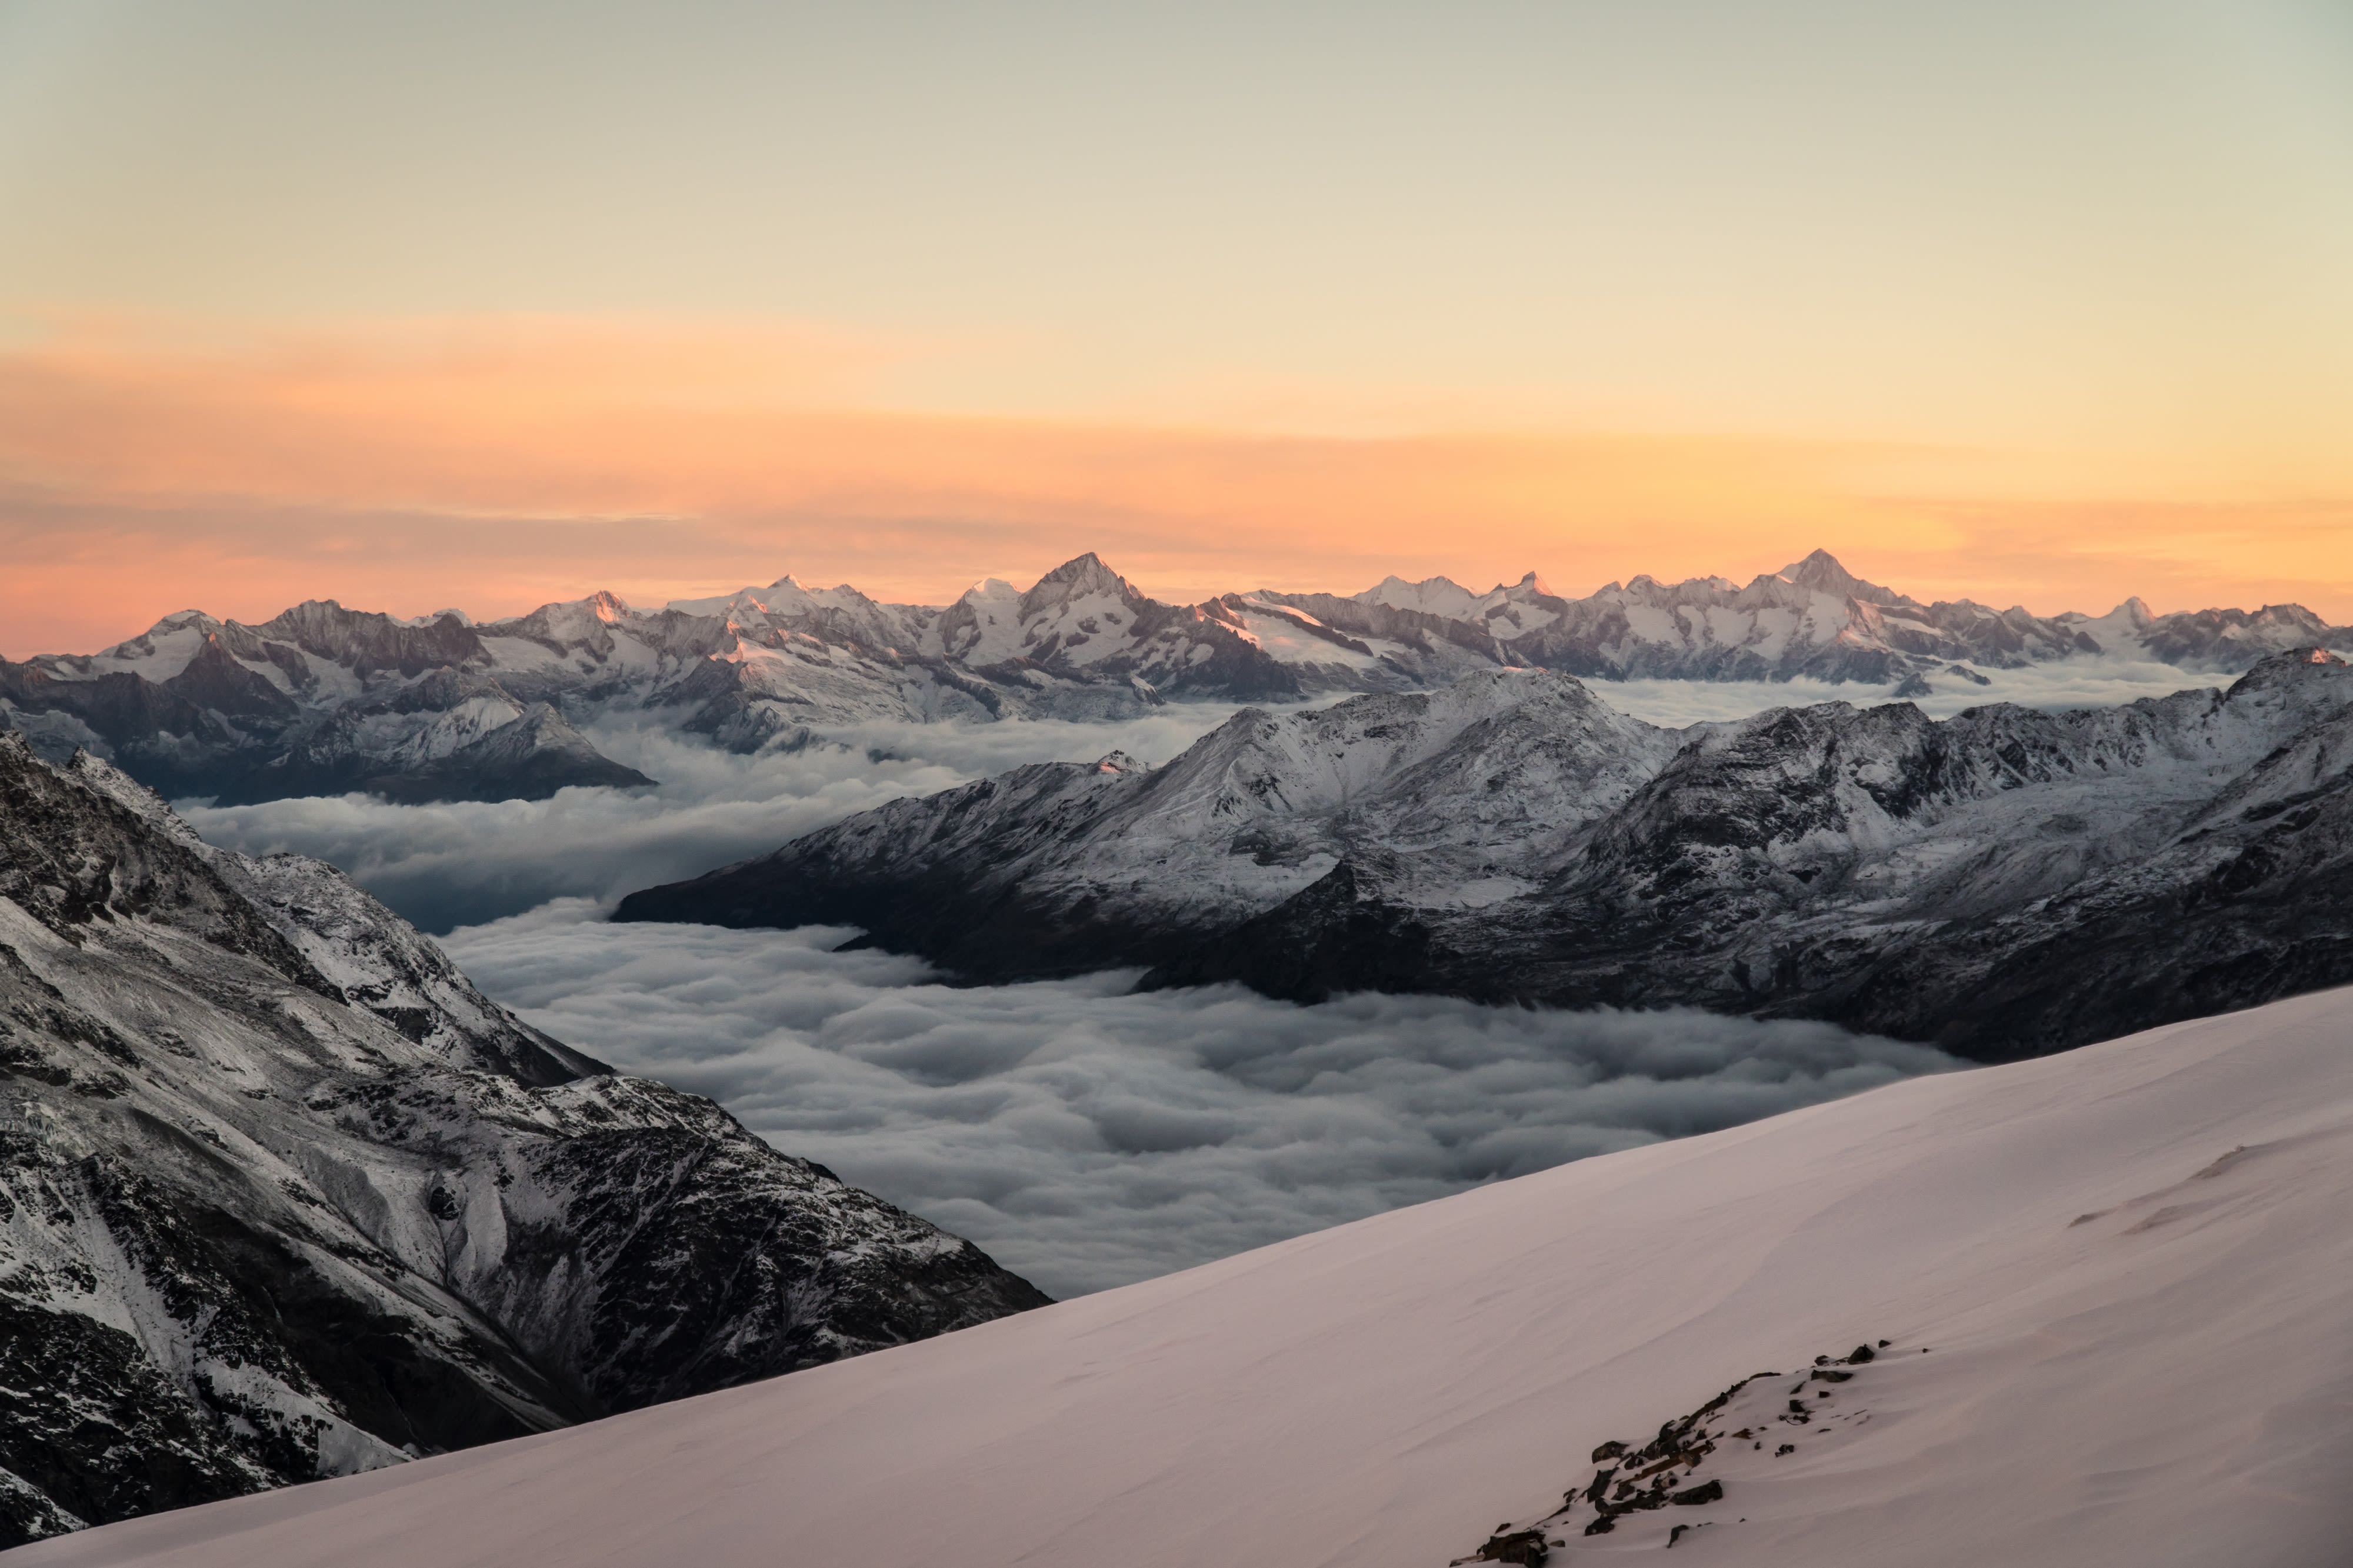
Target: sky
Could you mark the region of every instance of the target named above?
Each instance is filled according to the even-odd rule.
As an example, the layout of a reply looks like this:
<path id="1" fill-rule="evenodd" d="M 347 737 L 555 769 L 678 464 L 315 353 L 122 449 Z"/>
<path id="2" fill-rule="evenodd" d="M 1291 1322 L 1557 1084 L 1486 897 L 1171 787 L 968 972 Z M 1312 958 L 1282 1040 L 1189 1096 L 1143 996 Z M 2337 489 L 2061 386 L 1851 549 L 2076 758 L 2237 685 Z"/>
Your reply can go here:
<path id="1" fill-rule="evenodd" d="M 2137 592 L 2160 610 L 2293 600 L 2353 622 L 2353 15 L 2344 0 L 1999 0 L 1966 6 L 1830 0 L 1323 5 L 410 4 L 0 0 L 0 655 L 94 649 L 187 605 L 252 620 L 312 595 L 409 615 L 452 605 L 488 616 L 605 587 L 646 604 L 795 575 L 936 604 L 987 574 L 1022 582 L 1089 548 L 1167 599 L 1248 586 L 1342 589 L 1443 572 L 1479 587 L 1534 569 L 1565 593 L 1632 576 L 1767 572 L 1825 545 L 1862 575 L 1919 595 L 2097 612 Z"/>

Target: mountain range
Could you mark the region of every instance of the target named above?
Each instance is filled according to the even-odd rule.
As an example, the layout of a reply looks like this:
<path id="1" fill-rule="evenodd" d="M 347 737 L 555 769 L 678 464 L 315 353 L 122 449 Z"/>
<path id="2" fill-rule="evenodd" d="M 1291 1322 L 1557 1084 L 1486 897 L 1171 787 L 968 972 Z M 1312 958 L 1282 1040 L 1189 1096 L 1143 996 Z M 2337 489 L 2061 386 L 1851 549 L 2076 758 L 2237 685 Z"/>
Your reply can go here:
<path id="1" fill-rule="evenodd" d="M 1742 585 L 1720 578 L 1613 584 L 1580 599 L 1557 596 L 1533 574 L 1479 595 L 1440 577 L 1410 584 L 1393 577 L 1360 594 L 1229 593 L 1187 606 L 1153 601 L 1091 553 L 1060 566 L 1025 591 L 991 578 L 944 607 L 878 603 L 849 586 L 813 590 L 787 576 L 766 587 L 640 611 L 604 593 L 479 625 L 454 610 L 409 620 L 311 600 L 254 626 L 185 610 L 100 653 L 0 660 L 0 719 L 54 761 L 85 749 L 170 796 L 228 804 L 359 790 L 396 801 L 543 798 L 566 786 L 642 787 L 655 781 L 602 754 L 580 727 L 617 709 L 652 714 L 676 730 L 740 752 L 802 742 L 823 729 L 877 719 L 1128 718 L 1170 700 L 1289 703 L 1347 694 L 1435 690 L 1467 674 L 1528 667 L 1599 679 L 1819 680 L 1892 685 L 1902 697 L 1985 679 L 1981 671 L 2094 658 L 2128 658 L 2227 677 L 2291 647 L 2353 647 L 2353 634 L 2295 605 L 2153 615 L 2137 598 L 2099 617 L 1921 601 L 1857 578 L 1820 551 Z"/>
<path id="2" fill-rule="evenodd" d="M 299 1480 L 345 1475 L 751 1381 L 1030 1309 L 1046 1298 L 966 1243 L 759 1141 L 711 1101 L 622 1075 L 521 1022 L 474 988 L 433 944 L 324 863 L 286 855 L 253 859 L 203 844 L 150 790 L 86 752 L 52 767 L 15 734 L 0 734 L 0 1545 Z"/>
<path id="3" fill-rule="evenodd" d="M 1316 710 L 1245 710 L 1159 769 L 1115 752 L 1090 764 L 1042 763 L 850 816 L 754 859 L 623 899 L 615 918 L 744 926 L 854 925 L 871 942 L 987 984 L 1134 967 L 1150 986 L 1240 981 L 1272 996 L 1315 1002 L 1341 991 L 1427 992 L 1558 1006 L 1687 1005 L 1731 1014 L 1823 1018 L 1989 1061 L 2023 1057 L 2353 979 L 2353 667 L 2316 647 L 2263 658 L 2229 687 L 2061 713 L 1993 703 L 1933 721 L 1910 702 L 1817 704 L 1669 731 L 1618 712 L 1576 678 L 1544 670 L 1483 671 L 1434 691 L 1366 695 Z"/>

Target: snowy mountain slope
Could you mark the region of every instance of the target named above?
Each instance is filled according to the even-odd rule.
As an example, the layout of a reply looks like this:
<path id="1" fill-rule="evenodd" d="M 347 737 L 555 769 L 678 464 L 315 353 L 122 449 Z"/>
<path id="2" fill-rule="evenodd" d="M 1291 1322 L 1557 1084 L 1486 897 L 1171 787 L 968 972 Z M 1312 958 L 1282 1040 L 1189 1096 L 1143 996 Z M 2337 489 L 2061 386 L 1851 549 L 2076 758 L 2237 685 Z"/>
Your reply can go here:
<path id="1" fill-rule="evenodd" d="M 1695 1562 L 1767 1568 L 1847 1564 L 2317 1568 L 2341 1561 L 2353 1514 L 2341 1478 L 2353 1450 L 2353 994 L 2340 990 L 2001 1068 L 1917 1079 L 1725 1131 L 1599 1157 L 884 1353 L 537 1438 L 101 1530 L 23 1552 L 25 1568 L 554 1565 L 924 1564 L 1435 1568 L 1538 1522 L 1555 1565 L 1672 1548 Z M 1589 1457 L 1611 1440 L 1640 1447 L 1694 1413 L 1715 1446 L 1695 1472 L 1722 1496 L 1620 1515 L 1608 1533 L 1584 1534 L 1593 1505 L 1548 1518 L 1613 1460 Z M 1816 1368 L 1863 1343 L 1873 1362 Z M 1719 1408 L 1713 1396 L 1770 1368 Z"/>
<path id="2" fill-rule="evenodd" d="M 1275 994 L 1310 995 L 1338 988 L 1419 989 L 1575 1005 L 1683 1003 L 1732 1013 L 1823 1017 L 1984 1059 L 2004 1059 L 2353 980 L 2353 773 L 2340 740 L 2353 702 L 2353 670 L 2332 657 L 2281 655 L 2258 666 L 2230 689 L 2056 716 L 1995 705 L 1934 724 L 1904 703 L 1864 710 L 1833 703 L 1703 730 L 1642 791 L 1589 833 L 1539 891 L 1465 916 L 1433 908 L 1369 858 L 1167 965 L 1160 984 L 1239 977 Z"/>
<path id="3" fill-rule="evenodd" d="M 1152 601 L 1092 553 L 1062 564 L 1025 591 L 991 578 L 943 607 L 880 604 L 849 586 L 815 590 L 793 579 L 645 612 L 603 592 L 480 626 L 453 610 L 411 622 L 312 600 L 251 627 L 187 610 L 100 654 L 0 661 L 0 723 L 20 730 L 54 760 L 84 746 L 169 794 L 237 802 L 358 789 L 402 800 L 541 798 L 563 787 L 649 783 L 599 753 L 573 726 L 617 707 L 643 710 L 738 752 L 805 741 L 816 730 L 876 720 L 1125 719 L 1172 698 L 1284 702 L 1336 693 L 1436 689 L 1466 674 L 1529 666 L 1605 679 L 1903 680 L 1902 696 L 1985 679 L 1978 671 L 2098 657 L 2153 660 L 2189 671 L 2235 673 L 2288 647 L 2353 646 L 2353 636 L 2294 605 L 2154 616 L 2136 599 L 2100 618 L 1918 601 L 1853 577 L 1824 552 L 1740 586 L 1715 577 L 1666 585 L 1644 577 L 1574 600 L 1555 595 L 1533 574 L 1480 595 L 1441 578 L 1409 584 L 1394 578 L 1359 595 L 1230 593 L 1188 606 Z"/>
<path id="4" fill-rule="evenodd" d="M 1124 963 L 1229 927 L 1306 889 L 1367 844 L 1415 855 L 1452 901 L 1491 901 L 1515 889 L 1579 826 L 1630 795 L 1672 753 L 1669 734 L 1615 712 L 1571 679 L 1541 674 L 1488 672 L 1437 692 L 1365 697 L 1329 710 L 1276 715 L 1247 710 L 1161 769 L 1145 771 L 1118 753 L 1092 764 L 1042 764 L 861 815 L 750 863 L 623 900 L 617 920 L 676 919 L 730 925 L 847 923 L 972 973 L 1036 976 Z"/>
<path id="5" fill-rule="evenodd" d="M 257 862 L 202 845 L 139 784 L 87 756 L 56 771 L 0 734 L 0 1542 L 327 1474 L 342 1474 L 776 1373 L 1033 1306 L 1043 1298 L 966 1244 L 757 1141 L 709 1101 L 625 1078 L 521 1023 L 477 992 L 432 944 L 323 864 L 281 856 Z"/>
<path id="6" fill-rule="evenodd" d="M 2266 659 L 2232 687 L 2059 715 L 1997 704 L 1934 722 L 1907 702 L 1862 710 L 1834 702 L 1670 732 L 1614 713 L 1571 678 L 1537 672 L 1471 677 L 1439 693 L 1361 698 L 1316 713 L 1241 713 L 1161 770 L 1039 766 L 851 817 L 755 860 L 624 899 L 616 916 L 739 925 L 860 924 L 874 941 L 993 980 L 1143 964 L 1153 985 L 1239 979 L 1269 994 L 1314 1001 L 1340 990 L 1425 991 L 1568 1005 L 1694 1005 L 1723 1012 L 1822 1017 L 1998 1060 L 2353 979 L 2353 769 L 2344 752 L 2353 668 L 2316 652 Z"/>

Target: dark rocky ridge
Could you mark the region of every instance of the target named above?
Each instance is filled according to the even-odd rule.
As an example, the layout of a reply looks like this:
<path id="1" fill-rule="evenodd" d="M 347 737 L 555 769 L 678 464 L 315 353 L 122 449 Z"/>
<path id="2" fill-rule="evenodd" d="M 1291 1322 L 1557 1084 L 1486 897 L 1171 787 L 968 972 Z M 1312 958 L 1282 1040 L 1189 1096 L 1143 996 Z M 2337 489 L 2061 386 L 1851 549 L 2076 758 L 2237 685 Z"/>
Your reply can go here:
<path id="1" fill-rule="evenodd" d="M 282 856 L 255 862 L 201 845 L 138 784 L 91 758 L 55 770 L 0 734 L 0 1543 L 554 1426 L 797 1369 L 1020 1311 L 1045 1299 L 968 1244 L 763 1143 L 709 1101 L 621 1076 L 522 1024 L 473 990 L 433 945 L 323 864 Z"/>
<path id="2" fill-rule="evenodd" d="M 1359 699 L 1317 715 L 1242 714 L 1163 769 L 1039 766 L 848 819 L 757 860 L 625 899 L 616 918 L 744 924 L 857 923 L 875 941 L 988 982 L 1139 966 L 1149 986 L 1232 981 L 1303 1002 L 1346 990 L 1418 991 L 1565 1006 L 1686 1005 L 1746 1016 L 1819 1017 L 1991 1061 L 2026 1056 L 2353 980 L 2353 669 L 2317 650 L 2265 659 L 2230 688 L 2065 714 L 1992 704 L 1937 723 L 1906 702 L 1862 710 L 1833 702 L 1673 732 L 1611 715 L 1567 677 L 1485 677 L 1442 694 Z"/>

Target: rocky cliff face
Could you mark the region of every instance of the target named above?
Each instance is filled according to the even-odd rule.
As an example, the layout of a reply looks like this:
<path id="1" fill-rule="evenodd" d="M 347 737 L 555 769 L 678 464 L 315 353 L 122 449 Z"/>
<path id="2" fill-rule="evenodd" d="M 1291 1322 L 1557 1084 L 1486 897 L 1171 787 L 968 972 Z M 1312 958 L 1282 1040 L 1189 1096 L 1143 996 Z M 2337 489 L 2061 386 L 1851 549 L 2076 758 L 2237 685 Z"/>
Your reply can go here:
<path id="1" fill-rule="evenodd" d="M 53 769 L 14 735 L 0 735 L 0 1544 L 273 1485 L 354 1471 L 771 1375 L 1023 1310 L 1044 1298 L 968 1244 L 755 1140 L 711 1102 L 613 1073 L 491 1004 L 427 941 L 323 864 L 282 856 L 258 862 L 206 847 L 123 773 L 86 756 Z"/>
<path id="2" fill-rule="evenodd" d="M 2100 618 L 1918 600 L 1857 578 L 1820 552 L 1743 586 L 1715 577 L 1666 585 L 1644 576 L 1574 600 L 1555 595 L 1533 575 L 1478 595 L 1443 579 L 1386 583 L 1358 595 L 1232 593 L 1187 606 L 1152 601 L 1092 553 L 1061 565 L 1025 591 L 992 578 L 942 607 L 880 604 L 849 586 L 817 591 L 793 581 L 643 612 L 606 593 L 478 626 L 453 611 L 411 623 L 313 600 L 254 626 L 186 611 L 103 653 L 0 662 L 0 718 L 55 761 L 87 748 L 169 795 L 237 802 L 359 790 L 402 801 L 542 798 L 565 786 L 637 786 L 652 781 L 599 753 L 575 726 L 616 707 L 655 714 L 682 731 L 746 752 L 867 720 L 1126 719 L 1171 699 L 1287 702 L 1336 693 L 1435 690 L 1467 674 L 1530 667 L 1603 679 L 1790 679 L 1901 683 L 1899 696 L 1986 679 L 1978 670 L 2106 656 L 2232 674 L 2291 646 L 2353 647 L 2353 628 L 2332 628 L 2296 605 L 2154 616 L 2136 599 Z"/>
<path id="3" fill-rule="evenodd" d="M 1159 771 L 1124 763 L 1032 768 L 849 819 L 753 862 L 626 899 L 617 918 L 783 925 L 839 921 L 986 981 L 1137 965 L 1152 985 L 1240 980 L 1271 994 L 1313 1001 L 1344 989 L 1424 991 L 1564 1005 L 1685 1004 L 1746 1015 L 1819 1016 L 1991 1060 L 2023 1056 L 2353 979 L 2353 669 L 2311 649 L 2264 659 L 2229 689 L 2057 715 L 1998 704 L 1933 722 L 1910 705 L 1821 704 L 1670 732 L 1614 714 L 1571 678 L 1541 673 L 1472 677 L 1440 693 L 1361 698 L 1315 714 L 1243 713 Z"/>

